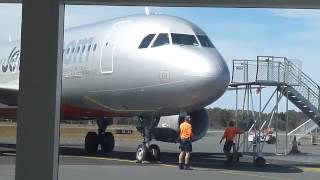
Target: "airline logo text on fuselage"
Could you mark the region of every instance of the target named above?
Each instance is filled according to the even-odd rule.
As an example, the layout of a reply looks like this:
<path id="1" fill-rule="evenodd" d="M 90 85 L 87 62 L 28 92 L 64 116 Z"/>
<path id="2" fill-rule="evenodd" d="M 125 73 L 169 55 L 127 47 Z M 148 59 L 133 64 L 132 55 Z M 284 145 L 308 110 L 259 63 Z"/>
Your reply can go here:
<path id="1" fill-rule="evenodd" d="M 87 62 L 89 61 L 89 54 L 93 51 L 88 51 L 87 47 L 88 48 L 90 45 L 90 49 L 93 49 L 93 46 L 94 38 L 92 37 L 88 38 L 85 38 L 77 40 L 79 41 L 74 40 L 70 41 L 65 47 L 65 51 L 63 59 L 63 62 L 64 66 L 68 66 L 72 64 L 75 64 Z"/>
<path id="2" fill-rule="evenodd" d="M 2 67 L 2 72 L 9 72 L 7 71 L 14 73 L 18 71 L 19 70 L 20 62 L 20 50 L 15 47 L 14 47 L 10 53 L 8 58 L 7 59 L 3 59 L 2 63 L 1 61 Z"/>
<path id="3" fill-rule="evenodd" d="M 89 53 L 90 53 L 87 49 L 83 50 L 81 50 L 85 47 L 91 46 L 91 50 L 93 47 L 92 48 L 93 44 L 94 37 L 89 37 L 91 38 L 85 38 L 78 40 L 79 41 L 74 40 L 68 43 L 65 49 L 71 51 L 68 53 L 64 52 L 63 62 L 64 66 L 68 66 L 72 64 L 82 63 L 90 61 L 89 60 Z M 3 73 L 8 72 L 15 73 L 19 70 L 20 64 L 20 50 L 15 47 L 11 50 L 11 51 L 8 58 L 6 59 L 0 59 L 0 63 L 2 67 L 1 69 Z"/>

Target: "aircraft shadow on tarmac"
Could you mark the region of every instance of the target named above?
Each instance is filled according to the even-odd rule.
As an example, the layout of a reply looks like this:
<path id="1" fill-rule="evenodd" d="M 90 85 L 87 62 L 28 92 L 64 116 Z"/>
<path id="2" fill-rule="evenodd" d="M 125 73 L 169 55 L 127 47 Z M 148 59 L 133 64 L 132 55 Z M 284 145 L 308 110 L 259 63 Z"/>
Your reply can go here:
<path id="1" fill-rule="evenodd" d="M 225 160 L 225 156 L 221 153 L 207 153 L 193 152 L 191 159 L 193 168 L 198 168 L 202 171 L 220 169 L 244 171 L 266 172 L 279 173 L 301 173 L 304 171 L 295 166 L 304 167 L 313 167 L 313 165 L 299 164 L 283 164 L 279 165 L 274 163 L 267 164 L 263 167 L 259 167 L 255 166 L 252 162 L 252 157 L 246 157 L 240 158 L 240 163 L 230 166 L 224 165 Z M 135 152 L 131 151 L 113 151 L 112 153 L 106 154 L 99 152 L 95 154 L 89 154 L 85 152 L 82 147 L 74 147 L 60 146 L 59 153 L 60 151 L 60 155 L 68 156 L 89 157 L 102 157 L 119 159 L 124 160 L 128 160 L 135 161 Z M 161 163 L 164 164 L 177 165 L 179 153 L 161 152 Z M 5 154 L 9 152 L 15 153 L 16 144 L 0 143 L 0 156 L 6 156 Z M 12 150 L 8 150 L 9 147 Z M 154 162 L 155 164 L 159 162 Z"/>

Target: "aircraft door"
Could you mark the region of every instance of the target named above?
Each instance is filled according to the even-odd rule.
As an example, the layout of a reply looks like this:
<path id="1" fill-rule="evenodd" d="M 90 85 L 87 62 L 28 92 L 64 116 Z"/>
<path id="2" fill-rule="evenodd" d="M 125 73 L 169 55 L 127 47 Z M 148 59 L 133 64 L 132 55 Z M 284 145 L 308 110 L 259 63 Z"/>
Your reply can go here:
<path id="1" fill-rule="evenodd" d="M 102 74 L 109 74 L 113 73 L 114 67 L 114 53 L 117 47 L 119 38 L 124 33 L 125 25 L 126 25 L 130 22 L 128 21 L 120 21 L 122 22 L 115 23 L 108 32 L 104 42 L 101 48 L 100 61 L 100 69 Z"/>

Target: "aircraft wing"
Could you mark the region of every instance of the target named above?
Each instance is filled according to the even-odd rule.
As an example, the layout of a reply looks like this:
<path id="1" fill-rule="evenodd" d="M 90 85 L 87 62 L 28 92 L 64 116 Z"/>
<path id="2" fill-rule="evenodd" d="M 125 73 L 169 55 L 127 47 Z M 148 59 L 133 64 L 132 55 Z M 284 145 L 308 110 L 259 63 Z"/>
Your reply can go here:
<path id="1" fill-rule="evenodd" d="M 16 80 L 0 84 L 0 103 L 10 106 L 16 106 L 18 102 L 18 90 L 19 88 L 18 81 Z"/>

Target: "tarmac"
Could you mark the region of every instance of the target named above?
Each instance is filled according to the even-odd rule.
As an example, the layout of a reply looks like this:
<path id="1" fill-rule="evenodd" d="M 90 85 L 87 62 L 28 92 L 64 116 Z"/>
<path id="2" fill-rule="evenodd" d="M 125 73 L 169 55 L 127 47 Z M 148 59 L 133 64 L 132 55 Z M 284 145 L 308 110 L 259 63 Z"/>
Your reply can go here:
<path id="1" fill-rule="evenodd" d="M 161 152 L 161 162 L 155 162 L 135 163 L 135 150 L 139 143 L 138 141 L 123 141 L 117 142 L 114 151 L 109 154 L 103 154 L 100 152 L 94 155 L 88 155 L 83 150 L 83 142 L 78 140 L 70 140 L 61 142 L 60 148 L 59 171 L 59 180 L 86 180 L 90 179 L 133 180 L 149 179 L 156 180 L 172 179 L 177 180 L 195 179 L 199 180 L 206 179 L 229 180 L 235 179 L 240 180 L 272 179 L 273 180 L 318 180 L 320 176 L 320 147 L 304 144 L 298 148 L 303 152 L 297 155 L 279 156 L 273 154 L 274 145 L 266 145 L 264 157 L 267 159 L 267 164 L 263 167 L 258 167 L 253 164 L 253 157 L 246 155 L 240 159 L 239 164 L 231 166 L 224 165 L 225 157 L 222 152 L 222 146 L 217 143 L 221 136 L 221 132 L 212 132 L 201 140 L 193 143 L 192 164 L 193 170 L 189 171 L 185 170 L 179 170 L 177 164 L 179 151 L 178 144 L 174 144 L 159 142 L 154 142 L 160 146 Z M 0 180 L 14 180 L 15 146 L 13 140 L 0 140 Z"/>

